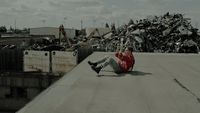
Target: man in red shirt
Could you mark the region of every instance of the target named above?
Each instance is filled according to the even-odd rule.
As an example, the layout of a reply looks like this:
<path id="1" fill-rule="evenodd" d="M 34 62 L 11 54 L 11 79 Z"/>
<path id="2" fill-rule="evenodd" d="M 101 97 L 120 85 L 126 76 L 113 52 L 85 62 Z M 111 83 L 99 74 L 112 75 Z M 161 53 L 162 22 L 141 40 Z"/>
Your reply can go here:
<path id="1" fill-rule="evenodd" d="M 116 56 L 118 60 L 116 61 L 114 58 L 110 57 L 106 57 L 96 62 L 94 62 L 88 61 L 88 63 L 94 71 L 98 74 L 101 70 L 103 68 L 104 68 L 109 65 L 112 67 L 115 73 L 124 73 L 132 70 L 135 63 L 135 61 L 134 57 L 132 53 L 133 52 L 133 48 L 131 47 L 127 47 L 125 51 L 123 52 L 116 52 L 115 55 Z"/>

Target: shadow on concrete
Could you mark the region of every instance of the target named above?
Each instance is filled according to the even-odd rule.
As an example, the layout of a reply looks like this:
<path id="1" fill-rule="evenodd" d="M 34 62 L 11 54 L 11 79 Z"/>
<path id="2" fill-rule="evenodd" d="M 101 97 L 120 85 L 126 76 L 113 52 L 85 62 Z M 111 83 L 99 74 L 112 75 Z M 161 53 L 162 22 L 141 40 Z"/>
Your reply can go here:
<path id="1" fill-rule="evenodd" d="M 104 75 L 106 74 L 100 74 L 96 76 L 99 77 L 121 77 L 117 75 L 112 74 L 114 75 L 108 74 Z"/>
<path id="2" fill-rule="evenodd" d="M 139 71 L 131 71 L 125 74 L 130 74 L 132 76 L 139 76 L 152 75 L 152 73 L 145 72 Z"/>
<path id="3" fill-rule="evenodd" d="M 101 76 L 108 77 L 121 77 L 129 75 L 134 76 L 141 76 L 152 75 L 152 73 L 145 72 L 139 71 L 132 71 L 125 73 L 118 73 L 120 74 L 115 73 L 113 71 L 105 70 L 103 71 L 108 72 L 113 72 L 114 73 L 115 74 L 99 74 L 98 77 L 103 77 Z"/>

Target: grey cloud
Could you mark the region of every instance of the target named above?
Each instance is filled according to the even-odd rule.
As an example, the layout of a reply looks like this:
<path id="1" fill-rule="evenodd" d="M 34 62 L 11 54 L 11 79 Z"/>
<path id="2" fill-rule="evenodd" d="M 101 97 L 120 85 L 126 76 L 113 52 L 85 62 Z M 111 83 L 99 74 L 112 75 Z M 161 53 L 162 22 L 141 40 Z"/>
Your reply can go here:
<path id="1" fill-rule="evenodd" d="M 69 1 L 68 3 L 75 6 L 88 7 L 93 6 L 97 6 L 101 5 L 101 2 L 97 1 Z"/>
<path id="2" fill-rule="evenodd" d="M 19 1 L 17 0 L 0 0 L 0 7 L 10 7 L 11 6 L 17 2 Z"/>
<path id="3" fill-rule="evenodd" d="M 102 3 L 96 0 L 88 0 L 84 1 L 78 0 L 80 1 L 49 1 L 49 5 L 50 5 L 57 8 L 59 7 L 59 8 L 63 7 L 61 8 L 70 8 L 85 7 L 92 7 L 101 5 Z"/>
<path id="4" fill-rule="evenodd" d="M 0 12 L 1 16 L 0 16 L 2 23 L 8 23 L 8 20 L 4 18 L 13 18 L 17 17 L 23 20 L 29 19 L 34 21 L 30 23 L 26 23 L 22 21 L 23 24 L 32 25 L 36 26 L 41 24 L 40 20 L 46 19 L 46 25 L 54 25 L 63 21 L 66 16 L 70 18 L 64 20 L 67 20 L 68 24 L 78 25 L 80 20 L 81 19 L 85 20 L 85 24 L 89 25 L 92 24 L 92 19 L 97 19 L 97 21 L 106 22 L 119 20 L 124 22 L 130 18 L 144 18 L 149 15 L 159 15 L 163 14 L 167 12 L 178 13 L 184 13 L 190 16 L 196 20 L 194 21 L 199 21 L 200 17 L 199 8 L 200 1 L 198 0 L 141 0 L 123 0 L 125 1 L 119 0 L 112 1 L 106 0 L 0 0 Z M 36 22 L 40 21 L 40 23 Z"/>
<path id="5" fill-rule="evenodd" d="M 22 11 L 23 10 L 30 10 L 31 8 L 23 4 L 21 6 Z"/>
<path id="6" fill-rule="evenodd" d="M 11 10 L 11 12 L 21 14 L 29 14 L 34 13 L 35 9 L 33 9 L 23 4 L 21 4 L 20 7 L 13 7 L 9 10 Z"/>
<path id="7" fill-rule="evenodd" d="M 61 3 L 54 1 L 50 1 L 48 2 L 49 4 L 50 5 L 54 7 L 58 7 L 62 6 L 62 3 Z"/>
<path id="8" fill-rule="evenodd" d="M 104 14 L 102 15 L 107 14 L 112 14 L 112 9 L 110 9 L 104 6 L 104 8 L 103 6 L 99 12 L 99 14 Z"/>

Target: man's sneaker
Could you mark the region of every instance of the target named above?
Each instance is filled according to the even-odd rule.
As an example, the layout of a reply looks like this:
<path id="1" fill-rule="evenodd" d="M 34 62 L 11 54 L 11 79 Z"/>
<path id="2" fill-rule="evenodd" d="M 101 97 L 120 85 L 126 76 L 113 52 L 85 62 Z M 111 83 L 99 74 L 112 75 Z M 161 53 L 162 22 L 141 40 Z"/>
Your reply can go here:
<path id="1" fill-rule="evenodd" d="M 95 67 L 97 66 L 97 63 L 94 63 L 90 61 L 88 61 L 88 64 Z"/>
<path id="2" fill-rule="evenodd" d="M 98 75 L 100 71 L 101 71 L 102 67 L 99 67 L 91 66 L 92 70 L 93 69 Z"/>

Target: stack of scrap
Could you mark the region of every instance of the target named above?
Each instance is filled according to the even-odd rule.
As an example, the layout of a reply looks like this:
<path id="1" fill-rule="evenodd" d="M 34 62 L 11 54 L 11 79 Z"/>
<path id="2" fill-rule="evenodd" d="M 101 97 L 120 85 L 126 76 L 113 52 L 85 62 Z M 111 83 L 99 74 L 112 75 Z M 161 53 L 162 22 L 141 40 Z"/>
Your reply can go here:
<path id="1" fill-rule="evenodd" d="M 162 16 L 152 16 L 148 18 L 134 21 L 132 20 L 129 21 L 128 25 L 124 25 L 116 29 L 114 25 L 113 24 L 111 28 L 112 34 L 110 37 L 106 37 L 105 40 L 107 46 L 103 46 L 109 51 L 113 51 L 117 48 L 122 44 L 126 46 L 131 46 L 133 47 L 135 51 L 142 52 L 151 52 L 182 53 L 198 53 L 198 49 L 200 46 L 200 37 L 198 34 L 198 29 L 193 27 L 190 22 L 190 18 L 186 18 L 181 14 L 171 14 L 167 13 Z"/>
<path id="2" fill-rule="evenodd" d="M 190 18 L 185 18 L 183 14 L 173 14 L 167 13 L 161 16 L 148 16 L 148 18 L 134 21 L 131 19 L 128 23 L 117 28 L 116 29 L 115 24 L 112 24 L 110 30 L 107 24 L 105 29 L 109 29 L 108 32 L 103 32 L 106 34 L 102 34 L 100 29 L 94 28 L 96 29 L 90 29 L 85 32 L 81 31 L 80 35 L 74 39 L 70 39 L 70 41 L 75 48 L 81 47 L 87 45 L 91 45 L 94 50 L 101 51 L 115 51 L 119 49 L 123 50 L 128 46 L 133 46 L 134 51 L 141 52 L 151 52 L 174 53 L 198 53 L 200 45 L 200 36 L 197 28 L 195 28 L 191 25 Z M 58 44 L 58 40 L 43 39 L 40 43 L 36 43 L 31 45 L 30 49 L 39 50 L 50 50 L 48 51 L 57 50 L 66 50 L 65 42 Z M 92 31 L 86 35 L 87 31 Z"/>

